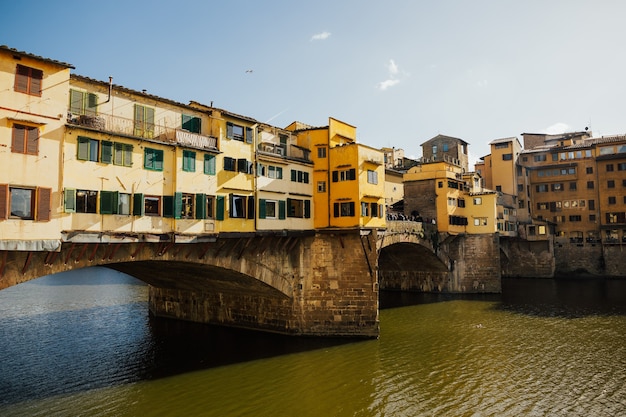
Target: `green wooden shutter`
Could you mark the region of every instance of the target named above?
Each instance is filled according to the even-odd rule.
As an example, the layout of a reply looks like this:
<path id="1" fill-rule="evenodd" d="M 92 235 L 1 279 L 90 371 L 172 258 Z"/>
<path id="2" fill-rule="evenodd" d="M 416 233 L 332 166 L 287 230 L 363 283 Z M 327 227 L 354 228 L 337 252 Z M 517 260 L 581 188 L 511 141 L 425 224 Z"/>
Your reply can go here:
<path id="1" fill-rule="evenodd" d="M 127 167 L 131 167 L 132 165 L 132 161 L 133 145 L 128 144 L 124 144 L 123 149 L 124 157 L 124 161 L 123 165 Z"/>
<path id="2" fill-rule="evenodd" d="M 109 164 L 112 163 L 113 151 L 113 142 L 107 141 L 102 141 L 101 144 L 101 153 L 100 162 Z"/>
<path id="3" fill-rule="evenodd" d="M 67 213 L 74 213 L 76 210 L 76 190 L 74 189 L 65 189 L 64 192 L 64 211 Z"/>
<path id="4" fill-rule="evenodd" d="M 266 217 L 266 200 L 264 199 L 259 199 L 259 206 L 258 211 L 259 215 L 259 219 L 265 219 Z"/>
<path id="5" fill-rule="evenodd" d="M 116 214 L 118 205 L 118 193 L 109 191 L 101 191 L 100 196 L 100 214 Z"/>
<path id="6" fill-rule="evenodd" d="M 144 194 L 142 193 L 138 193 L 133 195 L 133 215 L 138 216 L 143 216 L 145 211 L 144 200 Z"/>
<path id="7" fill-rule="evenodd" d="M 173 207 L 173 214 L 175 219 L 180 219 L 182 216 L 183 205 L 182 202 L 182 193 L 180 192 L 175 192 L 174 194 Z"/>
<path id="8" fill-rule="evenodd" d="M 89 153 L 90 139 L 82 136 L 78 136 L 77 155 L 77 159 L 80 160 L 88 160 L 90 152 Z"/>
<path id="9" fill-rule="evenodd" d="M 195 195 L 195 199 L 196 213 L 195 218 L 198 219 L 205 219 L 208 217 L 207 214 L 207 200 L 206 195 L 207 194 L 201 193 Z"/>
<path id="10" fill-rule="evenodd" d="M 214 155 L 205 154 L 204 157 L 204 173 L 210 175 L 215 175 L 216 171 L 216 159 Z"/>
<path id="11" fill-rule="evenodd" d="M 217 203 L 216 204 L 216 220 L 224 220 L 225 214 L 225 197 L 223 196 L 217 196 L 216 199 Z"/>
<path id="12" fill-rule="evenodd" d="M 70 90 L 70 112 L 78 115 L 82 114 L 83 110 L 82 106 L 83 100 L 83 93 L 79 91 L 75 90 Z"/>
<path id="13" fill-rule="evenodd" d="M 183 130 L 187 130 L 188 131 L 193 132 L 192 127 L 192 123 L 193 117 L 188 115 L 182 114 L 182 119 L 181 126 Z"/>
<path id="14" fill-rule="evenodd" d="M 306 218 L 310 218 L 311 216 L 311 201 L 309 200 L 304 200 L 304 217 Z"/>
<path id="15" fill-rule="evenodd" d="M 255 200 L 254 196 L 251 196 L 247 197 L 247 218 L 250 219 L 254 219 L 255 217 Z"/>
<path id="16" fill-rule="evenodd" d="M 97 104 L 98 106 L 97 100 L 98 96 L 97 95 L 92 93 L 88 93 L 86 98 L 85 109 L 85 114 L 88 115 L 96 115 L 97 113 Z"/>
<path id="17" fill-rule="evenodd" d="M 154 169 L 161 171 L 163 170 L 163 164 L 164 154 L 162 150 L 155 150 L 154 161 Z"/>
<path id="18" fill-rule="evenodd" d="M 150 137 L 149 138 L 153 137 L 154 127 L 154 120 L 155 112 L 154 108 L 145 107 L 145 125 L 146 137 Z"/>
<path id="19" fill-rule="evenodd" d="M 292 182 L 296 182 L 297 180 L 297 171 L 292 169 L 291 172 L 291 180 Z"/>
<path id="20" fill-rule="evenodd" d="M 283 220 L 286 219 L 286 203 L 284 200 L 280 200 L 279 203 L 279 219 Z"/>

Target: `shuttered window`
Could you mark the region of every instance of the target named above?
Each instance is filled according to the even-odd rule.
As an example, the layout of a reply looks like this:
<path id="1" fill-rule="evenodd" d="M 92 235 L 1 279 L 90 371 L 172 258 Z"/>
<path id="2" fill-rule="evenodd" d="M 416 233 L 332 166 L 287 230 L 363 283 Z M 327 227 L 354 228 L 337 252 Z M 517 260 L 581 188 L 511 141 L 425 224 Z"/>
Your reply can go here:
<path id="1" fill-rule="evenodd" d="M 92 116 L 97 114 L 97 96 L 96 94 L 70 89 L 70 104 L 69 108 L 71 113 L 77 115 L 92 115 Z"/>
<path id="2" fill-rule="evenodd" d="M 204 173 L 208 175 L 215 175 L 216 173 L 216 160 L 214 155 L 206 154 L 204 156 Z"/>
<path id="3" fill-rule="evenodd" d="M 201 119 L 198 117 L 182 114 L 182 129 L 193 133 L 197 133 L 199 134 L 201 130 Z"/>
<path id="4" fill-rule="evenodd" d="M 14 124 L 12 134 L 12 147 L 11 151 L 15 153 L 21 153 L 33 155 L 38 155 L 39 129 L 36 127 Z"/>
<path id="5" fill-rule="evenodd" d="M 146 138 L 152 138 L 154 134 L 154 122 L 155 110 L 156 109 L 136 104 L 135 103 L 134 114 L 134 132 L 135 136 Z"/>
<path id="6" fill-rule="evenodd" d="M 18 64 L 16 68 L 16 74 L 14 87 L 15 91 L 37 96 L 41 96 L 42 87 L 43 71 Z"/>

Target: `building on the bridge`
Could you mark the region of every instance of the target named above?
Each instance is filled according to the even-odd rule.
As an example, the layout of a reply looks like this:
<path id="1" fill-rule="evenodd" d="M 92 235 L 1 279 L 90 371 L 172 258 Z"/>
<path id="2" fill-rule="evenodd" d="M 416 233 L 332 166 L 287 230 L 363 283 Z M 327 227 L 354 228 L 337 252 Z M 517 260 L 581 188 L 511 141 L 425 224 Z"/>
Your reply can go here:
<path id="1" fill-rule="evenodd" d="M 449 160 L 456 160 L 458 164 L 461 168 L 463 173 L 468 172 L 469 168 L 468 143 L 461 139 L 440 134 L 430 139 L 422 144 L 422 158 L 423 162 L 435 162 L 446 158 Z"/>
<path id="2" fill-rule="evenodd" d="M 63 141 L 65 117 L 67 106 L 71 65 L 9 48 L 5 46 L 0 47 L 0 220 L 10 220 L 1 222 L 0 235 L 0 250 L 54 250 L 60 246 L 58 239 L 61 228 L 58 211 L 61 204 L 59 162 L 64 157 L 60 145 Z"/>
<path id="3" fill-rule="evenodd" d="M 306 149 L 311 149 L 314 166 L 313 175 L 315 216 L 315 228 L 352 227 L 380 228 L 385 226 L 385 184 L 384 155 L 382 151 L 356 142 L 356 127 L 330 117 L 328 126 L 315 127 L 298 122 L 294 122 L 286 128 L 298 136 L 298 145 Z"/>

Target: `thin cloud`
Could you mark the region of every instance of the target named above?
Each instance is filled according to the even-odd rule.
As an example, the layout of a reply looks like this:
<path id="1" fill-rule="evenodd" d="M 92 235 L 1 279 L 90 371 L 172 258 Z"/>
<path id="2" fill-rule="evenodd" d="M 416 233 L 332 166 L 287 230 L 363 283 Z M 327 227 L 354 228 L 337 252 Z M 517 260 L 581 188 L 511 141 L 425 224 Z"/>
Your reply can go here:
<path id="1" fill-rule="evenodd" d="M 313 41 L 321 40 L 325 40 L 329 38 L 331 35 L 331 33 L 326 31 L 316 34 L 313 35 L 310 40 Z"/>
<path id="2" fill-rule="evenodd" d="M 394 79 L 389 79 L 378 83 L 378 89 L 382 91 L 384 91 L 396 85 L 400 82 L 400 80 Z"/>
<path id="3" fill-rule="evenodd" d="M 381 91 L 385 91 L 390 88 L 400 83 L 400 79 L 396 77 L 401 73 L 399 67 L 393 59 L 390 59 L 387 65 L 387 68 L 389 75 L 387 79 L 377 84 L 377 88 Z"/>

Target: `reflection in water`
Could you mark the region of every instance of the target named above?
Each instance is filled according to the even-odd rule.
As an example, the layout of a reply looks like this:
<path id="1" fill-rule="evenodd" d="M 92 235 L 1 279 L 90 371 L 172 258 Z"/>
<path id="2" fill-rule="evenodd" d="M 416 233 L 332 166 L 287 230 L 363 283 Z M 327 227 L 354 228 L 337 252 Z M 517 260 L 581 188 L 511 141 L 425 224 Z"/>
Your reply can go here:
<path id="1" fill-rule="evenodd" d="M 0 292 L 0 416 L 92 415 L 97 416 L 173 415 L 242 416 L 321 416 L 542 415 L 607 416 L 626 415 L 626 281 L 504 280 L 502 295 L 460 296 L 431 294 L 381 293 L 381 335 L 378 340 L 362 341 L 294 338 L 149 317 L 147 307 L 147 287 L 120 273 L 97 267 L 33 281 Z"/>

